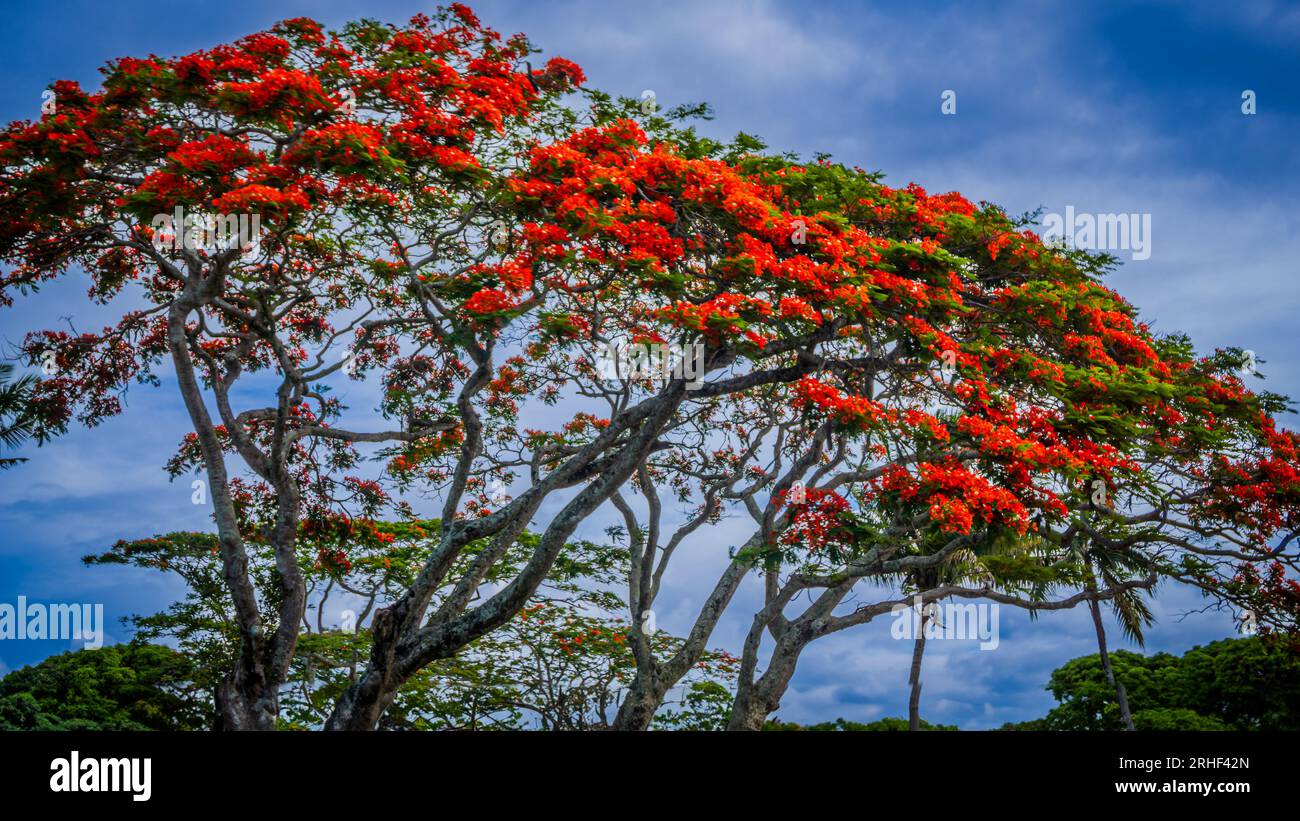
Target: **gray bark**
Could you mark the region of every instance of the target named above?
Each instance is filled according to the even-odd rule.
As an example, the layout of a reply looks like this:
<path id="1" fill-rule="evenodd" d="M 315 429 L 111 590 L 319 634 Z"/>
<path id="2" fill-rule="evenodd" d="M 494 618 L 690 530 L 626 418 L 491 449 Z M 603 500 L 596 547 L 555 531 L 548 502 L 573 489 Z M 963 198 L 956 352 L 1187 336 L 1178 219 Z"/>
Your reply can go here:
<path id="1" fill-rule="evenodd" d="M 1109 686 L 1115 690 L 1122 720 L 1126 731 L 1135 731 L 1130 711 L 1126 691 L 1122 683 L 1117 682 L 1113 669 L 1107 646 L 1105 631 L 1102 619 L 1100 607 L 1096 599 L 1090 599 L 1089 605 L 1098 641 L 1100 661 Z"/>
<path id="2" fill-rule="evenodd" d="M 919 632 L 914 641 L 914 649 L 909 678 L 909 682 L 911 689 L 909 700 L 909 731 L 920 731 L 920 720 L 919 707 L 922 685 L 920 676 L 926 640 L 925 632 L 928 616 L 927 607 L 922 607 L 921 611 Z"/>
<path id="3" fill-rule="evenodd" d="M 216 728 L 226 730 L 273 730 L 278 714 L 278 690 L 289 667 L 281 653 L 269 653 L 280 636 L 268 640 L 261 627 L 261 616 L 248 571 L 248 558 L 238 525 L 238 518 L 229 490 L 229 474 L 215 426 L 207 409 L 191 357 L 185 319 L 196 304 L 193 296 L 188 293 L 171 306 L 168 317 L 168 343 L 182 396 L 196 433 L 208 477 L 225 583 L 231 596 L 240 636 L 238 653 L 234 666 L 216 688 Z M 299 614 L 290 621 L 296 631 Z"/>

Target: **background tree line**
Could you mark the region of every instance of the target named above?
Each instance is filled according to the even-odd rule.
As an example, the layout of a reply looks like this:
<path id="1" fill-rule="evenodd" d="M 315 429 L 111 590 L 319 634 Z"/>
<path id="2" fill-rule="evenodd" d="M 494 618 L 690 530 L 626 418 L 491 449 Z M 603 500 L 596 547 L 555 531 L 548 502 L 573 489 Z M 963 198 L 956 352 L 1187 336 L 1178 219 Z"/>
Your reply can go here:
<path id="1" fill-rule="evenodd" d="M 411 684 L 385 728 L 412 730 L 487 729 L 605 729 L 620 696 L 619 651 L 595 637 L 577 656 L 565 646 L 600 622 L 586 618 L 558 635 L 525 628 L 517 636 L 528 643 L 527 654 L 514 659 L 501 638 Z M 163 645 L 132 643 L 63 653 L 0 678 L 0 730 L 202 730 L 211 725 L 213 704 L 209 689 L 198 682 L 206 677 L 192 658 Z M 1116 676 L 1126 683 L 1137 731 L 1300 731 L 1300 663 L 1292 649 L 1258 637 L 1219 640 L 1176 656 L 1163 652 L 1148 656 L 1120 650 L 1112 655 Z M 1097 654 L 1075 658 L 1055 670 L 1047 687 L 1058 703 L 1044 718 L 1002 725 L 1002 731 L 1120 731 L 1125 728 Z M 725 728 L 731 696 L 725 668 L 713 667 L 702 674 L 655 719 L 656 729 L 715 730 Z M 811 724 L 769 720 L 763 729 L 774 731 L 908 731 L 905 717 L 859 722 L 841 719 Z M 958 727 L 921 721 L 921 731 L 954 731 Z M 302 729 L 291 716 L 284 727 Z"/>

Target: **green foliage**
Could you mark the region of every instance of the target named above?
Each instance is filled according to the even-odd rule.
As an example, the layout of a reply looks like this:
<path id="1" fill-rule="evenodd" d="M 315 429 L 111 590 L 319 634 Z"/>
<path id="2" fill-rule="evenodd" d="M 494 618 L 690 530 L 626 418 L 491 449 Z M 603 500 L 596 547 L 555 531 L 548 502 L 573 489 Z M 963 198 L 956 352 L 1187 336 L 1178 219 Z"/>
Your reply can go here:
<path id="1" fill-rule="evenodd" d="M 636 669 L 627 640 L 626 604 L 613 591 L 627 576 L 627 550 L 590 542 L 568 543 L 535 594 L 518 616 L 462 649 L 456 656 L 431 663 L 405 682 L 379 724 L 384 729 L 423 730 L 496 729 L 587 729 L 604 726 Z M 287 683 L 281 693 L 281 727 L 304 730 L 320 727 L 336 700 L 366 666 L 371 650 L 370 618 L 376 610 L 399 597 L 439 542 L 439 521 L 374 522 L 374 529 L 351 529 L 345 538 L 332 530 L 304 531 L 298 540 L 299 564 L 309 584 L 308 610 Z M 239 637 L 222 573 L 217 537 L 209 533 L 172 533 L 152 538 L 118 542 L 107 553 L 84 557 L 87 565 L 124 564 L 178 574 L 187 584 L 186 596 L 163 612 L 126 618 L 139 640 L 174 642 L 189 660 L 194 683 L 210 692 L 234 663 Z M 677 729 L 720 729 L 725 723 L 732 695 L 723 683 L 733 677 L 734 659 L 721 653 L 708 653 L 683 683 L 681 703 L 669 700 L 660 722 Z M 263 631 L 274 631 L 276 579 L 270 548 L 249 541 L 250 570 L 264 615 Z M 525 532 L 486 570 L 486 583 L 508 582 L 536 547 L 537 536 Z M 339 596 L 356 614 L 355 625 L 327 624 L 322 617 L 328 602 Z M 465 546 L 447 578 L 457 578 L 492 545 L 486 541 Z M 653 653 L 672 655 L 682 640 L 659 631 L 650 640 Z M 346 562 L 323 562 L 320 557 L 345 548 Z M 452 589 L 435 590 L 433 608 L 441 606 Z"/>
<path id="2" fill-rule="evenodd" d="M 0 730 L 198 730 L 210 724 L 211 706 L 206 692 L 194 683 L 190 661 L 184 655 L 164 646 L 134 643 L 67 652 L 13 672 L 0 679 Z"/>
<path id="3" fill-rule="evenodd" d="M 1180 708 L 1159 708 L 1139 711 L 1132 715 L 1135 729 L 1141 731 L 1226 731 L 1234 729 L 1214 716 L 1203 716 L 1190 709 Z"/>
<path id="4" fill-rule="evenodd" d="M 1216 716 L 1235 728 L 1246 730 L 1300 730 L 1300 657 L 1295 646 L 1280 638 L 1272 640 L 1256 637 L 1247 639 L 1223 640 L 1189 650 L 1182 658 L 1187 705 L 1203 714 Z"/>
<path id="5" fill-rule="evenodd" d="M 1121 650 L 1111 654 L 1115 676 L 1125 687 L 1137 730 L 1262 730 L 1291 731 L 1300 729 L 1300 655 L 1287 641 L 1251 638 L 1221 640 L 1192 648 L 1181 657 L 1161 652 L 1148 657 Z M 1048 688 L 1060 704 L 1040 720 L 1020 725 L 1006 725 L 1002 729 L 1099 730 L 1123 730 L 1114 691 L 1107 683 L 1097 654 L 1072 660 L 1053 672 Z"/>
<path id="6" fill-rule="evenodd" d="M 657 714 L 652 724 L 654 729 L 705 731 L 719 731 L 726 728 L 731 712 L 734 695 L 728 688 L 716 680 L 704 679 L 690 683 L 678 707 Z"/>
<path id="7" fill-rule="evenodd" d="M 1017 723 L 1007 723 L 997 729 L 1001 731 L 1034 731 L 1032 732 L 1046 731 L 1050 729 L 1046 720 L 1041 718 Z"/>
<path id="8" fill-rule="evenodd" d="M 14 366 L 10 363 L 0 363 L 0 445 L 9 450 L 15 449 L 33 433 L 35 425 L 33 418 L 29 415 L 28 407 L 32 389 L 36 382 L 34 376 L 26 375 L 15 381 L 11 381 Z M 0 469 L 8 468 L 27 459 L 14 457 L 0 457 Z"/>
<path id="9" fill-rule="evenodd" d="M 809 725 L 800 725 L 796 723 L 771 720 L 765 723 L 763 730 L 772 731 L 858 732 L 867 731 L 900 732 L 909 730 L 908 719 L 896 717 L 887 717 L 868 723 L 855 722 L 840 718 L 832 721 Z M 958 731 L 956 725 L 940 725 L 932 724 L 922 719 L 918 727 L 923 731 Z"/>
<path id="10" fill-rule="evenodd" d="M 216 534 L 177 532 L 134 541 L 119 541 L 106 553 L 84 557 L 83 562 L 89 565 L 126 565 L 175 573 L 187 584 L 185 597 L 161 613 L 128 616 L 122 620 L 132 627 L 135 640 L 142 642 L 170 641 L 174 643 L 189 661 L 194 682 L 210 691 L 214 689 L 226 671 L 233 667 L 238 646 L 238 636 L 233 609 L 222 574 Z M 274 585 L 273 565 L 260 556 L 254 547 L 250 571 L 256 589 L 266 601 Z M 267 621 L 262 626 L 264 631 L 274 631 L 274 622 Z M 261 607 L 262 614 L 273 617 L 275 609 Z"/>

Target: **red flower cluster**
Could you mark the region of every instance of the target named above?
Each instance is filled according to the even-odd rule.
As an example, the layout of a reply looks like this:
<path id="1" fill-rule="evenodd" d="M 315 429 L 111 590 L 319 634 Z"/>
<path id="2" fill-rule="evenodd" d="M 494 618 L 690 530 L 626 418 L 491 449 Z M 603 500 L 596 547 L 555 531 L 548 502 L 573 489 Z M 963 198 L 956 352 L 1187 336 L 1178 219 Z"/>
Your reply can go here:
<path id="1" fill-rule="evenodd" d="M 509 296 L 499 289 L 481 289 L 473 294 L 464 304 L 464 310 L 472 314 L 481 315 L 493 314 L 514 308 L 514 303 Z"/>
<path id="2" fill-rule="evenodd" d="M 776 501 L 782 505 L 789 503 L 790 526 L 781 536 L 781 544 L 802 547 L 808 550 L 823 550 L 829 545 L 845 547 L 851 544 L 851 534 L 845 526 L 848 522 L 846 517 L 850 515 L 850 504 L 848 500 L 833 490 L 814 488 L 806 489 L 800 488 L 803 500 L 796 503 L 790 492 L 785 493 Z"/>

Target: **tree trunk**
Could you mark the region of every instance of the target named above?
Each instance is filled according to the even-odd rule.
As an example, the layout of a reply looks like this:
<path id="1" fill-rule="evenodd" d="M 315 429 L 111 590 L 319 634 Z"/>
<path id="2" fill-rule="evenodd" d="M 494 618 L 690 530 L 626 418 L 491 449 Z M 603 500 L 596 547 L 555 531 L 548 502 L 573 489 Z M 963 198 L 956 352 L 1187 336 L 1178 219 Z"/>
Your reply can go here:
<path id="1" fill-rule="evenodd" d="M 275 731 L 278 713 L 278 688 L 253 679 L 239 671 L 228 674 L 216 689 L 216 713 L 214 729 L 221 731 Z"/>
<path id="2" fill-rule="evenodd" d="M 648 729 L 655 715 L 666 694 L 655 682 L 642 677 L 638 672 L 629 688 L 611 726 L 612 730 L 627 731 L 643 731 Z"/>
<path id="3" fill-rule="evenodd" d="M 1101 615 L 1100 604 L 1094 599 L 1090 599 L 1089 604 L 1095 629 L 1097 635 L 1100 661 L 1108 683 L 1116 692 L 1121 715 L 1126 731 L 1135 731 L 1129 707 L 1126 691 L 1121 683 L 1116 681 L 1107 647 L 1106 637 Z"/>
<path id="4" fill-rule="evenodd" d="M 371 626 L 372 642 L 371 657 L 364 673 L 341 694 L 324 726 L 327 731 L 367 731 L 375 729 L 381 717 L 393 700 L 400 682 L 394 683 L 393 671 L 397 652 L 398 633 L 406 616 L 411 599 L 409 593 L 391 607 L 377 610 Z"/>
<path id="5" fill-rule="evenodd" d="M 777 642 L 764 673 L 754 681 L 739 681 L 727 730 L 757 731 L 762 729 L 767 717 L 779 708 L 781 699 L 795 671 L 801 650 L 814 637 L 805 624 L 802 630 L 790 633 Z"/>
<path id="6" fill-rule="evenodd" d="M 911 689 L 909 701 L 909 731 L 920 731 L 920 724 L 919 705 L 922 686 L 920 676 L 923 656 L 925 648 L 926 638 L 925 631 L 928 618 L 927 607 L 923 606 L 921 610 L 919 631 L 914 641 L 914 650 L 909 678 Z"/>
<path id="7" fill-rule="evenodd" d="M 187 294 L 173 304 L 168 314 L 168 342 L 180 390 L 197 437 L 214 509 L 213 516 L 217 527 L 223 579 L 230 595 L 239 632 L 239 647 L 235 665 L 217 687 L 214 726 L 224 730 L 275 730 L 278 713 L 278 690 L 288 668 L 302 610 L 301 585 L 295 590 L 290 583 L 302 580 L 296 569 L 285 566 L 293 559 L 277 548 L 277 564 L 289 573 L 280 586 L 286 597 L 281 616 L 291 620 L 280 627 L 276 652 L 267 654 L 268 640 L 261 632 L 261 617 L 256 594 L 248 570 L 248 557 L 239 527 L 239 518 L 231 495 L 223 448 L 210 414 L 190 354 L 186 326 L 187 314 L 201 307 L 187 288 Z"/>
<path id="8" fill-rule="evenodd" d="M 742 703 L 738 703 L 733 706 L 733 711 L 726 729 L 730 731 L 761 731 L 769 711 L 765 707 L 761 706 L 753 699 L 747 699 Z"/>
<path id="9" fill-rule="evenodd" d="M 766 718 L 775 707 L 769 705 L 762 694 L 765 674 L 756 681 L 739 680 L 726 731 L 761 731 Z"/>
<path id="10" fill-rule="evenodd" d="M 652 670 L 646 671 L 639 668 L 612 726 L 613 729 L 634 731 L 647 729 L 667 694 L 702 658 L 712 631 L 751 567 L 747 561 L 733 561 L 719 579 L 705 604 L 701 609 L 686 640 L 674 656 L 665 663 L 654 663 Z M 745 543 L 745 548 L 761 543 L 761 529 Z"/>
<path id="11" fill-rule="evenodd" d="M 334 731 L 372 731 L 377 727 L 381 718 L 396 696 L 396 689 L 385 687 L 379 675 L 368 671 L 357 684 L 347 689 L 336 704 L 323 729 Z"/>

